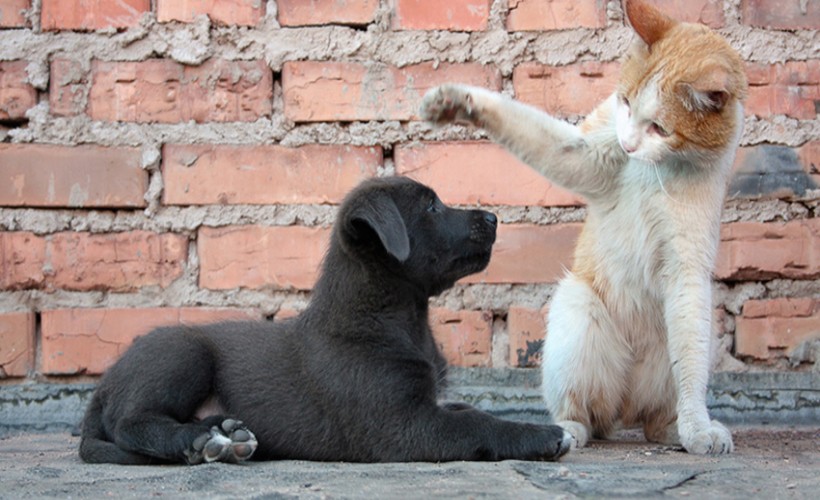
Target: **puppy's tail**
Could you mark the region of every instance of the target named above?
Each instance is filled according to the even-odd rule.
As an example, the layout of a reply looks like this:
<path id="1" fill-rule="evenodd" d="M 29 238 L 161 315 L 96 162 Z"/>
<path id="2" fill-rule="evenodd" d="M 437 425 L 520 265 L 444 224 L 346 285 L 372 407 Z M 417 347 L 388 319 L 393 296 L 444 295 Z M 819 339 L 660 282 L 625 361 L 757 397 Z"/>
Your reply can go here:
<path id="1" fill-rule="evenodd" d="M 82 460 L 88 463 L 113 463 L 127 465 L 146 465 L 158 463 L 156 459 L 143 455 L 125 451 L 109 440 L 102 421 L 102 406 L 97 394 L 95 393 L 83 419 L 79 454 Z"/>

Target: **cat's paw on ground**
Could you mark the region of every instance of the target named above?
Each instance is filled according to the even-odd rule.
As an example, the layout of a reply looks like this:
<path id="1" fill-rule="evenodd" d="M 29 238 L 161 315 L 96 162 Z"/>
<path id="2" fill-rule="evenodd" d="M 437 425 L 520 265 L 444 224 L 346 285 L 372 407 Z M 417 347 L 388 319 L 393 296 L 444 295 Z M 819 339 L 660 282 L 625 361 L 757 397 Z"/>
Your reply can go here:
<path id="1" fill-rule="evenodd" d="M 681 438 L 683 446 L 689 453 L 696 454 L 722 454 L 731 453 L 734 449 L 731 433 L 725 426 L 718 422 L 713 420 L 707 427 L 693 430 L 692 432 L 682 433 Z"/>

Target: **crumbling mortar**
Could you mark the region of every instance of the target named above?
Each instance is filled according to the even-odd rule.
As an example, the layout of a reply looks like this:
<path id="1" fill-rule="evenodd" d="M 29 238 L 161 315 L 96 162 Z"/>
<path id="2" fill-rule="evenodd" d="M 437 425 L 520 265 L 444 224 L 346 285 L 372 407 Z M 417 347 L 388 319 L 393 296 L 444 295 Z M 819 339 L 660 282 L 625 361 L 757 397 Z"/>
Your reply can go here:
<path id="1" fill-rule="evenodd" d="M 40 236 L 65 231 L 85 231 L 93 233 L 122 232 L 132 230 L 185 233 L 195 230 L 202 226 L 220 227 L 238 225 L 285 226 L 296 225 L 329 227 L 333 222 L 337 206 L 333 204 L 296 204 L 171 206 L 161 204 L 161 191 L 159 187 L 150 200 L 157 206 L 145 210 L 77 209 L 54 208 L 47 211 L 29 208 L 0 208 L 0 231 L 28 231 Z M 757 201 L 745 200 L 729 200 L 724 211 L 724 223 L 752 221 L 761 222 L 790 222 L 814 218 L 815 214 L 806 210 L 796 210 L 791 207 L 802 207 L 802 204 L 780 200 Z M 483 204 L 483 208 L 494 212 L 504 224 L 529 224 L 546 225 L 584 222 L 586 215 L 585 207 L 496 206 Z M 395 174 L 395 165 L 389 155 L 376 174 L 383 177 Z M 159 172 L 153 172 L 152 183 L 162 181 Z M 454 205 L 463 208 L 475 208 L 476 204 Z"/>

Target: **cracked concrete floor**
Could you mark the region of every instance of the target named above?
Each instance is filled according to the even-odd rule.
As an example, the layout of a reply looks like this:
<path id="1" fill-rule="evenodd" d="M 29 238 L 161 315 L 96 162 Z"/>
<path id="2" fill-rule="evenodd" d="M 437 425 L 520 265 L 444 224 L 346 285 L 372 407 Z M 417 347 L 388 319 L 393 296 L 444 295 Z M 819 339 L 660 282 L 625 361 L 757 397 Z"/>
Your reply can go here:
<path id="1" fill-rule="evenodd" d="M 638 432 L 621 432 L 614 441 L 592 443 L 589 447 L 571 453 L 558 463 L 511 461 L 492 463 L 458 462 L 447 463 L 361 464 L 284 461 L 239 465 L 213 464 L 197 466 L 133 467 L 83 464 L 76 455 L 77 439 L 66 434 L 25 434 L 0 440 L 0 498 L 151 498 L 388 498 L 571 498 L 580 497 L 645 498 L 673 497 L 746 499 L 753 498 L 816 498 L 820 487 L 820 427 L 771 428 L 759 427 L 734 427 L 736 453 L 719 457 L 695 457 L 679 450 L 643 442 Z"/>

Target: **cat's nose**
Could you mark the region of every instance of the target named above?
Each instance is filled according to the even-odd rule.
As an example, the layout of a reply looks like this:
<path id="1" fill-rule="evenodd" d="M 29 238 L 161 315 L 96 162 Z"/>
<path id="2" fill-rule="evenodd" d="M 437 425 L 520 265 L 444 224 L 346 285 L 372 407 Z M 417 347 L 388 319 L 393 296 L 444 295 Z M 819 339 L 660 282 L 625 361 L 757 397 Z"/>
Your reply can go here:
<path id="1" fill-rule="evenodd" d="M 635 152 L 637 149 L 637 145 L 634 145 L 627 142 L 621 142 L 620 144 L 622 148 L 627 154 L 631 154 Z"/>

